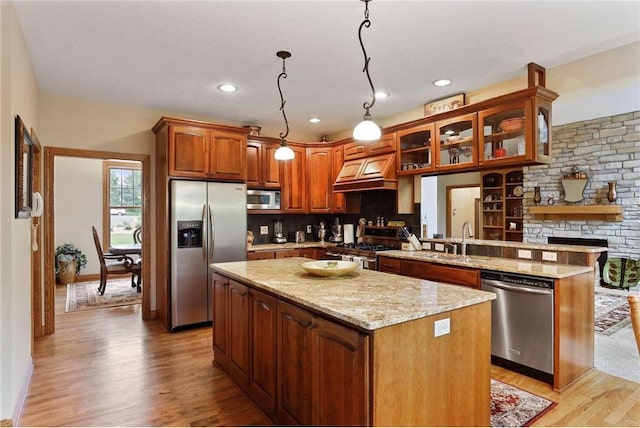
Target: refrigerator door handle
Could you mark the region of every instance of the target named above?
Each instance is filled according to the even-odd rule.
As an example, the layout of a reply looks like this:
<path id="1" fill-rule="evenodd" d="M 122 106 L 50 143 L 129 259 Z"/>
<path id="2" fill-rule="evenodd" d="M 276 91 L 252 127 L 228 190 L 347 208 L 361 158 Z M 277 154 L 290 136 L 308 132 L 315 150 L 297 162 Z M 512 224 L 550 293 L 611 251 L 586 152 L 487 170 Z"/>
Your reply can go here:
<path id="1" fill-rule="evenodd" d="M 210 230 L 209 251 L 209 260 L 213 261 L 213 257 L 215 241 L 215 233 L 214 218 L 211 206 L 209 204 L 209 220 Z"/>
<path id="2" fill-rule="evenodd" d="M 206 260 L 207 254 L 207 250 L 208 242 L 205 242 L 204 237 L 207 236 L 208 230 L 208 225 L 207 225 L 205 216 L 206 214 L 206 204 L 203 204 L 202 212 L 201 217 L 203 230 L 202 231 L 202 235 L 201 240 L 203 241 L 201 246 L 202 250 L 202 254 L 203 260 Z"/>

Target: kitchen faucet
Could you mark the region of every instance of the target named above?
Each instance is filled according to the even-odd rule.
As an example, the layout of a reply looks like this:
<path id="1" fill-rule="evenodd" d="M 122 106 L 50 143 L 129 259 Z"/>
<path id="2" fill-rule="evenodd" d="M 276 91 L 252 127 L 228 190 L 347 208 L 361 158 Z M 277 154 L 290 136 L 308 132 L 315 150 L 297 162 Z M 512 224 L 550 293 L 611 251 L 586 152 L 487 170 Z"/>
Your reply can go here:
<path id="1" fill-rule="evenodd" d="M 467 236 L 465 232 L 466 231 L 468 232 L 468 236 L 469 238 L 473 237 L 473 231 L 472 231 L 470 223 L 467 221 L 465 221 L 462 226 L 462 239 L 461 254 L 463 258 L 466 257 L 466 240 Z"/>

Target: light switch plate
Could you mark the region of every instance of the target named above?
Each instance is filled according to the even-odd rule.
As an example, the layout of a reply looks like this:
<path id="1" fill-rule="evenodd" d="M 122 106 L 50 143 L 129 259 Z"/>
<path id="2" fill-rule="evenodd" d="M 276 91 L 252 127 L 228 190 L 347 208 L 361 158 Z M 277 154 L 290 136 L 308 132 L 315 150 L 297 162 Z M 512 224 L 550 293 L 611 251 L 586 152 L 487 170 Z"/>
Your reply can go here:
<path id="1" fill-rule="evenodd" d="M 263 225 L 265 226 L 260 226 L 260 234 L 263 235 L 267 235 L 269 233 L 269 229 L 267 225 Z"/>
<path id="2" fill-rule="evenodd" d="M 549 261 L 556 262 L 557 260 L 557 253 L 555 252 L 551 252 L 543 251 L 542 253 L 542 257 L 543 261 Z"/>
<path id="3" fill-rule="evenodd" d="M 312 227 L 311 225 L 307 225 L 306 228 L 306 233 L 312 233 Z"/>
<path id="4" fill-rule="evenodd" d="M 449 334 L 450 332 L 450 318 L 446 318 L 444 319 L 435 321 L 434 326 L 434 337 L 438 337 Z"/>
<path id="5" fill-rule="evenodd" d="M 517 256 L 518 254 L 518 258 L 525 259 L 531 259 L 532 257 L 531 251 L 529 250 L 518 249 Z"/>

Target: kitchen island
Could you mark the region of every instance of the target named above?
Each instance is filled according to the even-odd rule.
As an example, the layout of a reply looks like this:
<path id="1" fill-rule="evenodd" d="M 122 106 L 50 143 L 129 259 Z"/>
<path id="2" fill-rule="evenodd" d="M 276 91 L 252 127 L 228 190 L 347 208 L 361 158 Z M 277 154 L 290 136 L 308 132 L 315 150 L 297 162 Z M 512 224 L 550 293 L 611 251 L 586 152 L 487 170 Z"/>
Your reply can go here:
<path id="1" fill-rule="evenodd" d="M 254 401 L 276 424 L 406 426 L 449 425 L 488 426 L 490 410 L 490 302 L 495 294 L 468 288 L 360 269 L 341 277 L 317 277 L 307 274 L 300 266 L 307 258 L 282 259 L 211 264 L 214 274 L 214 360 Z"/>

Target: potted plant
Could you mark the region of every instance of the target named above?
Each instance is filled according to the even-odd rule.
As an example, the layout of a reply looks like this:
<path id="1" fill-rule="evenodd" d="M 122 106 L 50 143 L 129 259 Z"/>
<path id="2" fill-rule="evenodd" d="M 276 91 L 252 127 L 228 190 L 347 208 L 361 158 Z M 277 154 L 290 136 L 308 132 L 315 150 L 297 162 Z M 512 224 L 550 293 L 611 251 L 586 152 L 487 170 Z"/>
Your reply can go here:
<path id="1" fill-rule="evenodd" d="M 87 263 L 87 258 L 74 244 L 66 243 L 57 247 L 55 253 L 55 272 L 58 278 L 58 282 L 62 284 L 71 283 L 75 282 L 75 276 L 79 275 L 81 269 L 85 268 Z"/>

